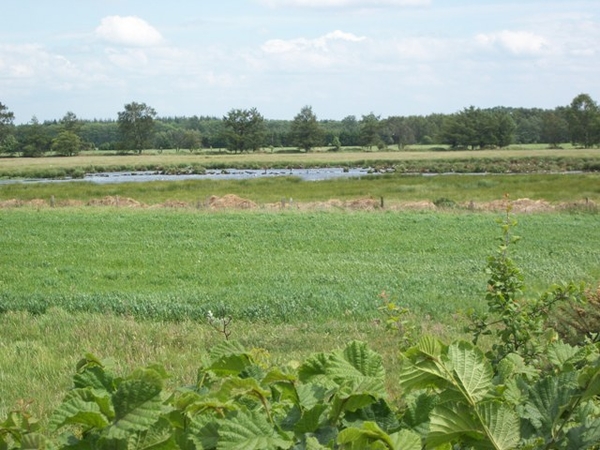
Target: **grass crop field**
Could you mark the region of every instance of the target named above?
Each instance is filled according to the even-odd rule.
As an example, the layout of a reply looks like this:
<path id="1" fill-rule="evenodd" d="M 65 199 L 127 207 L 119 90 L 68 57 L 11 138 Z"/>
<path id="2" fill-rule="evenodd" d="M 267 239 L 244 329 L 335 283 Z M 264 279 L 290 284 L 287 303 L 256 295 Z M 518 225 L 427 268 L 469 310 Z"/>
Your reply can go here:
<path id="1" fill-rule="evenodd" d="M 102 357 L 114 357 L 124 370 L 152 362 L 163 364 L 173 373 L 173 384 L 193 384 L 195 371 L 207 349 L 223 337 L 207 324 L 206 312 L 232 315 L 231 335 L 249 347 L 264 348 L 275 362 L 305 357 L 308 353 L 342 346 L 351 339 L 363 339 L 383 354 L 391 371 L 397 363 L 397 344 L 378 321 L 382 290 L 401 305 L 409 307 L 417 324 L 437 334 L 459 335 L 462 309 L 482 307 L 485 293 L 484 261 L 497 245 L 499 214 L 458 212 L 274 212 L 254 211 L 209 213 L 193 210 L 90 208 L 21 208 L 0 210 L 0 310 L 0 416 L 22 400 L 35 399 L 31 412 L 44 417 L 60 400 L 78 358 L 88 350 Z M 519 215 L 517 233 L 523 237 L 514 256 L 534 291 L 560 280 L 583 280 L 593 283 L 600 278 L 600 231 L 597 214 L 552 214 Z"/>
<path id="2" fill-rule="evenodd" d="M 0 264 L 0 308 L 7 310 L 24 309 L 36 314 L 56 305 L 70 311 L 110 312 L 160 320 L 204 319 L 208 310 L 242 319 L 293 322 L 299 317 L 315 321 L 330 317 L 372 318 L 380 291 L 387 290 L 411 308 L 440 320 L 459 309 L 476 306 L 484 293 L 485 279 L 481 270 L 493 246 L 493 238 L 497 231 L 492 214 L 374 213 L 281 213 L 237 212 L 205 214 L 191 211 L 93 209 L 89 210 L 5 210 L 0 217 L 2 256 Z M 541 286 L 560 280 L 592 280 L 600 274 L 600 232 L 596 215 L 557 214 L 524 216 L 519 231 L 525 237 L 519 260 L 529 271 L 529 285 Z"/>

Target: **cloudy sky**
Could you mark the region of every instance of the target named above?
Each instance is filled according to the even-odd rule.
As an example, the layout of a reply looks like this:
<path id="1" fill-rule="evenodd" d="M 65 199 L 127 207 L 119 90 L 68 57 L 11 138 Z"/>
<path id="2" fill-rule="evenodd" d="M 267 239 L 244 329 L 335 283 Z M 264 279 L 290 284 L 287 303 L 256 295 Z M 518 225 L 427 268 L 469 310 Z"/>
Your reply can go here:
<path id="1" fill-rule="evenodd" d="M 179 0 L 152 2 L 145 0 L 20 0 L 3 9 L 0 19 L 0 101 L 16 114 L 16 123 L 27 123 L 34 115 L 40 120 L 60 119 L 69 110 L 84 119 L 115 119 L 127 102 L 144 102 L 155 108 L 160 116 L 223 115 L 233 108 L 257 108 L 267 119 L 292 119 L 304 105 L 310 105 L 320 119 L 341 119 L 348 115 L 425 115 L 431 113 L 451 113 L 471 105 L 479 107 L 505 106 L 550 108 L 567 104 L 582 91 L 600 101 L 600 0 Z"/>

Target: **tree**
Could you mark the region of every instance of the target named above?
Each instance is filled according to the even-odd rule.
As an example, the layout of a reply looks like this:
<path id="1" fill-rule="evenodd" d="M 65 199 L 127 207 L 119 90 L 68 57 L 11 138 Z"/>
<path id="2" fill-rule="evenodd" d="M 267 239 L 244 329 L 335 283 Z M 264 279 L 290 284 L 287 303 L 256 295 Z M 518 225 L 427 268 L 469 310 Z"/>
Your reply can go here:
<path id="1" fill-rule="evenodd" d="M 144 149 L 149 147 L 152 140 L 155 125 L 156 111 L 144 103 L 139 103 L 133 102 L 125 105 L 125 110 L 118 113 L 118 123 L 124 149 L 133 149 L 140 155 Z"/>
<path id="2" fill-rule="evenodd" d="M 380 116 L 375 116 L 372 112 L 368 115 L 363 115 L 360 124 L 360 141 L 362 146 L 368 147 L 369 151 L 373 145 L 379 145 L 381 139 L 379 134 L 381 126 L 380 121 Z"/>
<path id="3" fill-rule="evenodd" d="M 564 111 L 562 114 L 557 111 L 551 111 L 543 113 L 542 126 L 542 132 L 541 141 L 548 143 L 553 148 L 557 148 L 561 142 L 568 142 L 568 124 L 564 116 Z"/>
<path id="4" fill-rule="evenodd" d="M 233 152 L 254 151 L 260 149 L 264 143 L 266 134 L 266 130 L 263 116 L 255 108 L 249 110 L 233 109 L 222 119 L 225 127 L 224 134 L 228 149 Z"/>
<path id="5" fill-rule="evenodd" d="M 50 145 L 50 139 L 46 134 L 43 127 L 38 121 L 37 117 L 33 116 L 29 124 L 24 129 L 22 144 L 22 154 L 26 157 L 38 157 L 43 155 L 48 149 Z"/>
<path id="6" fill-rule="evenodd" d="M 82 142 L 80 137 L 72 131 L 64 130 L 59 133 L 57 137 L 52 140 L 51 149 L 57 154 L 63 156 L 70 156 L 77 155 L 81 148 Z"/>
<path id="7" fill-rule="evenodd" d="M 354 115 L 350 115 L 345 117 L 341 122 L 342 130 L 339 137 L 341 142 L 342 146 L 355 146 L 360 145 L 359 141 L 360 129 L 359 123 Z"/>
<path id="8" fill-rule="evenodd" d="M 188 129 L 183 131 L 181 142 L 181 148 L 187 149 L 191 152 L 201 148 L 202 144 L 202 136 L 200 132 L 192 129 Z"/>
<path id="9" fill-rule="evenodd" d="M 75 113 L 68 111 L 65 115 L 60 121 L 63 130 L 79 135 L 83 124 L 77 117 Z"/>
<path id="10" fill-rule="evenodd" d="M 13 126 L 14 116 L 13 112 L 9 111 L 7 106 L 6 106 L 0 102 L 0 148 L 3 144 L 4 140 L 8 137 L 11 132 Z"/>
<path id="11" fill-rule="evenodd" d="M 304 106 L 301 110 L 299 114 L 296 115 L 291 125 L 291 135 L 292 143 L 299 148 L 303 149 L 307 152 L 311 150 L 314 147 L 322 145 L 323 141 L 324 132 L 317 120 L 316 116 L 313 112 L 311 106 Z"/>
<path id="12" fill-rule="evenodd" d="M 580 94 L 574 98 L 569 108 L 568 115 L 569 130 L 572 143 L 581 145 L 585 148 L 590 148 L 600 142 L 600 113 L 599 108 L 595 101 L 587 94 Z"/>
<path id="13" fill-rule="evenodd" d="M 405 117 L 389 117 L 384 123 L 392 142 L 397 145 L 399 150 L 403 149 L 405 145 L 416 143 L 415 134 Z"/>
<path id="14" fill-rule="evenodd" d="M 505 111 L 483 110 L 471 106 L 458 113 L 449 116 L 444 120 L 442 130 L 442 142 L 448 144 L 453 148 L 469 147 L 472 149 L 498 146 L 503 147 L 508 146 L 512 141 L 515 128 L 515 124 L 509 113 Z"/>

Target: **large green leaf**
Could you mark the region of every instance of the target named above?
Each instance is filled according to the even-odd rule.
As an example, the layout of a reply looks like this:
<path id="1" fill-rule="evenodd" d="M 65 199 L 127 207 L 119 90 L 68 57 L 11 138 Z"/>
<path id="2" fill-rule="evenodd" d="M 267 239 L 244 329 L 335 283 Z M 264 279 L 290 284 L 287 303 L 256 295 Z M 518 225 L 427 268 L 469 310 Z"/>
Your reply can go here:
<path id="1" fill-rule="evenodd" d="M 327 375 L 327 368 L 329 357 L 323 353 L 316 353 L 307 358 L 303 364 L 298 368 L 298 378 L 304 383 L 312 382 L 325 385 L 327 384 L 331 385 L 335 383 Z"/>
<path id="2" fill-rule="evenodd" d="M 390 439 L 393 445 L 392 448 L 395 450 L 419 450 L 422 448 L 422 444 L 420 436 L 416 433 L 412 431 L 408 430 L 401 430 L 401 431 L 394 433 L 390 435 Z"/>
<path id="3" fill-rule="evenodd" d="M 303 409 L 311 409 L 316 405 L 321 404 L 325 402 L 329 399 L 331 391 L 327 388 L 319 384 L 309 383 L 305 383 L 307 384 L 302 384 L 297 387 L 297 392 L 300 404 Z"/>
<path id="4" fill-rule="evenodd" d="M 323 422 L 325 410 L 326 412 L 329 406 L 325 404 L 318 404 L 308 410 L 304 411 L 299 419 L 294 426 L 294 431 L 301 434 L 308 433 L 313 433 L 320 427 Z"/>
<path id="5" fill-rule="evenodd" d="M 399 430 L 401 426 L 398 417 L 398 412 L 394 409 L 392 409 L 385 399 L 378 399 L 377 401 L 354 412 L 348 411 L 345 412 L 342 424 L 347 427 L 356 426 L 361 423 L 369 421 L 374 422 L 387 433 L 391 433 Z"/>
<path id="6" fill-rule="evenodd" d="M 418 389 L 425 389 L 433 387 L 444 389 L 448 386 L 448 381 L 450 374 L 447 369 L 443 366 L 442 357 L 447 350 L 439 341 L 431 337 L 426 336 L 420 339 L 417 345 L 409 349 L 401 355 L 401 369 L 399 375 L 399 381 L 402 387 L 407 391 Z"/>
<path id="7" fill-rule="evenodd" d="M 163 386 L 163 377 L 153 369 L 141 369 L 133 373 L 131 377 L 122 381 L 112 397 L 115 410 L 115 421 L 108 433 L 108 439 L 120 439 L 134 432 L 147 430 L 156 423 L 162 411 L 161 393 Z"/>
<path id="8" fill-rule="evenodd" d="M 596 419 L 591 418 L 584 421 L 584 423 L 579 426 L 569 429 L 567 436 L 568 444 L 566 448 L 568 450 L 584 450 L 592 448 L 597 448 L 597 446 L 600 441 L 600 419 L 596 418 Z"/>
<path id="9" fill-rule="evenodd" d="M 477 406 L 478 415 L 482 419 L 486 432 L 486 436 L 495 450 L 507 450 L 515 448 L 520 439 L 520 422 L 516 412 L 507 405 L 496 401 L 486 402 Z"/>
<path id="10" fill-rule="evenodd" d="M 254 411 L 244 411 L 240 410 L 233 413 L 225 420 L 219 421 L 219 439 L 217 447 L 220 450 L 256 450 L 287 449 L 293 446 L 292 438 L 287 438 L 276 432 L 273 426 L 268 422 L 264 416 Z"/>
<path id="11" fill-rule="evenodd" d="M 473 440 L 484 440 L 484 431 L 482 425 L 472 416 L 472 409 L 463 404 L 443 404 L 435 407 L 431 413 L 430 418 L 430 431 L 426 438 L 427 448 L 434 448 L 448 443 L 459 442 L 464 439 Z"/>
<path id="12" fill-rule="evenodd" d="M 379 448 L 384 449 L 421 450 L 421 439 L 417 434 L 410 431 L 404 430 L 393 435 L 389 435 L 385 432 L 374 422 L 364 422 L 361 427 L 353 427 L 342 430 L 338 436 L 337 441 L 344 449 L 375 449 Z"/>
<path id="13" fill-rule="evenodd" d="M 386 396 L 386 392 L 384 384 L 385 378 L 385 370 L 383 366 L 381 356 L 375 352 L 369 349 L 365 343 L 354 341 L 346 347 L 343 353 L 333 353 L 330 358 L 326 367 L 327 374 L 340 385 L 351 385 L 354 393 L 368 394 L 374 396 L 382 397 Z"/>
<path id="14" fill-rule="evenodd" d="M 439 396 L 433 393 L 423 391 L 407 396 L 406 401 L 407 405 L 405 413 L 401 420 L 411 429 L 423 435 L 426 435 L 429 429 L 430 414 L 438 402 Z"/>
<path id="15" fill-rule="evenodd" d="M 548 346 L 547 355 L 549 361 L 556 367 L 561 368 L 567 363 L 573 362 L 578 359 L 578 355 L 581 349 L 578 347 L 574 347 L 568 344 L 561 341 L 557 341 Z"/>
<path id="16" fill-rule="evenodd" d="M 81 425 L 85 430 L 94 428 L 100 430 L 109 425 L 109 419 L 105 414 L 106 410 L 110 410 L 110 397 L 107 392 L 104 397 L 95 396 L 92 389 L 75 389 L 69 392 L 63 401 L 52 414 L 49 425 L 52 430 L 56 430 L 66 425 Z M 110 418 L 115 414 L 111 411 Z"/>
<path id="17" fill-rule="evenodd" d="M 475 406 L 478 402 L 482 400 L 489 394 L 493 387 L 492 381 L 493 373 L 491 365 L 484 355 L 482 351 L 470 343 L 460 341 L 449 346 L 447 360 L 448 369 L 453 371 L 459 386 L 460 391 L 471 406 Z"/>
<path id="18" fill-rule="evenodd" d="M 585 401 L 600 395 L 600 358 L 592 364 L 589 364 L 581 370 L 578 381 L 580 388 L 583 389 L 582 396 L 582 400 Z"/>
<path id="19" fill-rule="evenodd" d="M 528 387 L 529 394 L 529 398 L 524 407 L 524 410 L 521 415 L 530 422 L 533 427 L 543 436 L 549 437 L 553 435 L 553 430 L 555 426 L 560 420 L 565 410 L 568 406 L 577 389 L 576 372 L 567 372 L 557 375 L 550 375 L 540 380 L 533 385 Z"/>
<path id="20" fill-rule="evenodd" d="M 211 363 L 206 370 L 210 370 L 220 375 L 237 375 L 252 365 L 253 361 L 250 354 L 246 351 L 242 345 L 234 341 L 222 341 L 210 350 Z"/>
<path id="21" fill-rule="evenodd" d="M 256 379 L 252 378 L 229 378 L 224 382 L 216 396 L 216 397 L 222 401 L 226 401 L 237 397 L 250 395 L 256 398 L 266 398 L 270 396 L 271 392 L 272 391 L 262 388 Z"/>
<path id="22" fill-rule="evenodd" d="M 219 440 L 219 425 L 217 420 L 212 414 L 196 415 L 191 420 L 189 426 L 189 432 L 187 436 L 188 440 L 192 441 L 197 449 L 213 449 L 216 447 Z"/>
<path id="23" fill-rule="evenodd" d="M 52 450 L 56 448 L 48 438 L 39 433 L 28 433 L 23 436 L 21 441 L 20 450 Z"/>

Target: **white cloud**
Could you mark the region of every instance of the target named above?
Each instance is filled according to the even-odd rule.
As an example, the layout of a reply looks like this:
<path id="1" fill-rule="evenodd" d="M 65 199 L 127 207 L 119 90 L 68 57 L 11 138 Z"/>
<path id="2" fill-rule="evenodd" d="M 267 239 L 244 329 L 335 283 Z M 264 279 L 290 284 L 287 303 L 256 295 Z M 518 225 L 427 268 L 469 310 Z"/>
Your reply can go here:
<path id="1" fill-rule="evenodd" d="M 365 8 L 399 6 L 420 6 L 429 5 L 431 1 L 429 0 L 261 0 L 261 3 L 271 7 L 285 7 L 287 6 L 313 8 L 340 8 L 344 7 Z"/>
<path id="2" fill-rule="evenodd" d="M 153 27 L 141 18 L 133 16 L 109 16 L 102 19 L 101 24 L 96 28 L 95 33 L 97 37 L 110 43 L 133 47 L 145 47 L 158 45 L 162 43 L 163 39 L 162 35 Z"/>
<path id="3" fill-rule="evenodd" d="M 287 40 L 275 39 L 265 42 L 261 47 L 264 56 L 271 59 L 264 62 L 271 63 L 280 68 L 291 67 L 295 69 L 299 68 L 303 70 L 322 69 L 333 66 L 350 65 L 356 58 L 356 51 L 354 45 L 368 39 L 363 36 L 358 36 L 350 33 L 337 30 L 313 39 L 299 38 Z"/>
<path id="4" fill-rule="evenodd" d="M 497 33 L 482 34 L 476 35 L 476 42 L 484 48 L 492 48 L 498 46 L 506 50 L 515 55 L 536 55 L 546 52 L 549 48 L 549 43 L 547 39 L 540 35 L 526 31 L 511 31 L 505 30 Z"/>
<path id="5" fill-rule="evenodd" d="M 285 53 L 311 51 L 315 50 L 322 51 L 329 51 L 329 44 L 334 41 L 361 42 L 367 38 L 363 36 L 357 36 L 351 33 L 347 33 L 339 30 L 336 30 L 320 37 L 313 39 L 299 38 L 288 40 L 282 40 L 278 39 L 270 40 L 263 44 L 262 50 L 267 53 Z"/>

